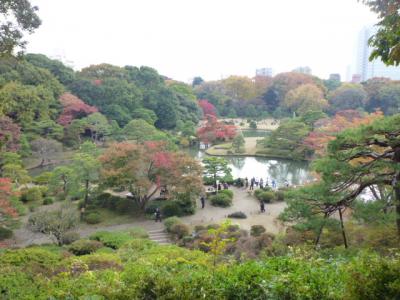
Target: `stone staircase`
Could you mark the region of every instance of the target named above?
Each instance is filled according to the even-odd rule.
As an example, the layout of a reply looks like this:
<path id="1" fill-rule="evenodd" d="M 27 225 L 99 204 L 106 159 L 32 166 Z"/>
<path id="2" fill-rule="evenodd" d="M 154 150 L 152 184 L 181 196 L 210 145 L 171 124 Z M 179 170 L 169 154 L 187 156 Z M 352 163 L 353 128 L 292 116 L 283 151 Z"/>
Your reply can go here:
<path id="1" fill-rule="evenodd" d="M 152 230 L 148 231 L 149 239 L 161 245 L 167 245 L 171 244 L 171 241 L 167 233 L 162 229 L 157 229 L 159 230 Z"/>

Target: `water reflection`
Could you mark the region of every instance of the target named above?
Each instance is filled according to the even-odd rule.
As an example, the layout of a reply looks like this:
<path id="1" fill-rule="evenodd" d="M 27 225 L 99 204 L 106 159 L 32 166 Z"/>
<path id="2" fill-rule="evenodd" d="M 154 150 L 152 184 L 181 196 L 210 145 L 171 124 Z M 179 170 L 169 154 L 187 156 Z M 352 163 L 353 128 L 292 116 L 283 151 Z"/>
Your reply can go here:
<path id="1" fill-rule="evenodd" d="M 270 184 L 272 180 L 276 181 L 278 186 L 283 186 L 286 180 L 291 185 L 298 185 L 306 182 L 312 180 L 312 176 L 310 175 L 308 163 L 302 162 L 254 157 L 226 157 L 230 164 L 234 178 L 238 177 L 242 178 L 246 177 L 250 178 L 254 177 L 259 178 L 263 178 L 264 182 L 268 179 Z"/>
<path id="2" fill-rule="evenodd" d="M 309 164 L 306 162 L 256 157 L 225 156 L 224 158 L 227 159 L 232 170 L 232 174 L 234 178 L 243 178 L 248 177 L 249 179 L 253 177 L 258 179 L 263 178 L 264 182 L 268 179 L 269 185 L 273 179 L 276 181 L 278 186 L 283 186 L 286 180 L 291 185 L 300 185 L 312 180 L 313 180 L 309 170 Z M 193 149 L 189 151 L 192 156 L 200 160 L 205 156 L 204 152 Z"/>

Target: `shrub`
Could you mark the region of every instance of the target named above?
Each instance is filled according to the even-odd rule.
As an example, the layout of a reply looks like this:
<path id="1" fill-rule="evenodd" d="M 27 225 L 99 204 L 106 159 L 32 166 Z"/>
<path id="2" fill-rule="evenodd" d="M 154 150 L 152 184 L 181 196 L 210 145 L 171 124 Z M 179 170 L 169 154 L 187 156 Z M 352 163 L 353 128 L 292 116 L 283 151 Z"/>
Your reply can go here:
<path id="1" fill-rule="evenodd" d="M 255 195 L 257 199 L 264 202 L 265 203 L 271 203 L 275 197 L 274 193 L 269 191 L 263 191 L 256 194 Z"/>
<path id="2" fill-rule="evenodd" d="M 128 230 L 129 235 L 133 237 L 134 238 L 138 238 L 142 239 L 150 237 L 149 236 L 146 230 L 140 227 L 134 227 Z"/>
<path id="3" fill-rule="evenodd" d="M 235 212 L 228 215 L 228 218 L 234 218 L 243 219 L 247 218 L 247 215 L 244 213 L 240 211 L 236 212 Z"/>
<path id="4" fill-rule="evenodd" d="M 89 237 L 89 239 L 99 241 L 103 243 L 106 247 L 109 247 L 113 249 L 118 249 L 124 244 L 129 241 L 133 239 L 132 237 L 129 233 L 125 232 L 113 232 L 101 231 L 95 233 Z"/>
<path id="5" fill-rule="evenodd" d="M 177 216 L 181 216 L 183 215 L 182 210 L 178 203 L 175 201 L 167 201 L 161 210 L 163 216 L 166 217 Z"/>
<path id="6" fill-rule="evenodd" d="M 26 189 L 22 191 L 21 196 L 21 201 L 25 202 L 32 202 L 41 201 L 43 197 L 42 190 L 38 187 L 31 187 L 33 188 Z"/>
<path id="7" fill-rule="evenodd" d="M 0 241 L 11 238 L 13 234 L 12 230 L 9 229 L 4 227 L 0 227 Z"/>
<path id="8" fill-rule="evenodd" d="M 285 192 L 281 190 L 279 190 L 275 192 L 275 200 L 278 201 L 284 201 L 285 199 Z"/>
<path id="9" fill-rule="evenodd" d="M 49 205 L 54 203 L 54 198 L 52 197 L 46 197 L 45 199 L 44 197 L 43 204 L 44 205 Z"/>
<path id="10" fill-rule="evenodd" d="M 164 226 L 165 226 L 167 231 L 170 232 L 171 232 L 171 228 L 176 224 L 181 224 L 182 222 L 180 218 L 176 217 L 170 217 L 164 220 Z"/>
<path id="11" fill-rule="evenodd" d="M 86 223 L 89 224 L 97 224 L 101 222 L 101 215 L 96 211 L 89 211 L 89 212 L 85 214 L 83 218 Z"/>
<path id="12" fill-rule="evenodd" d="M 153 215 L 158 207 L 161 211 L 164 206 L 169 201 L 163 200 L 151 200 L 153 201 L 149 201 L 146 205 L 145 212 L 147 214 Z"/>
<path id="13" fill-rule="evenodd" d="M 51 176 L 52 178 L 52 172 L 43 172 L 34 178 L 33 181 L 35 184 L 44 185 L 48 184 L 50 181 Z"/>
<path id="14" fill-rule="evenodd" d="M 219 194 L 223 194 L 227 195 L 230 199 L 233 199 L 233 192 L 232 190 L 224 189 L 226 190 L 222 190 L 217 193 Z"/>
<path id="15" fill-rule="evenodd" d="M 207 227 L 208 231 L 210 229 L 217 229 L 221 226 L 218 224 L 211 224 L 207 225 Z"/>
<path id="16" fill-rule="evenodd" d="M 68 232 L 64 234 L 62 238 L 62 244 L 67 245 L 68 245 L 80 239 L 80 234 L 76 232 Z"/>
<path id="17" fill-rule="evenodd" d="M 195 232 L 199 232 L 207 229 L 206 228 L 204 225 L 195 225 L 194 230 Z"/>
<path id="18" fill-rule="evenodd" d="M 85 255 L 90 254 L 94 252 L 103 247 L 103 245 L 101 242 L 94 240 L 83 239 L 75 241 L 68 248 L 69 251 L 76 255 Z"/>
<path id="19" fill-rule="evenodd" d="M 197 195 L 194 194 L 189 192 L 190 193 L 179 193 L 175 195 L 175 199 L 176 203 L 180 206 L 182 213 L 182 215 L 190 215 L 195 213 L 196 207 L 196 201 Z"/>
<path id="20" fill-rule="evenodd" d="M 250 232 L 251 236 L 259 236 L 265 232 L 266 230 L 264 226 L 260 225 L 254 225 L 250 227 L 252 228 L 251 229 Z"/>
<path id="21" fill-rule="evenodd" d="M 232 205 L 232 199 L 228 196 L 225 194 L 218 193 L 217 195 L 214 195 L 210 197 L 211 204 L 214 206 L 223 207 L 228 207 Z"/>
<path id="22" fill-rule="evenodd" d="M 176 236 L 180 239 L 189 234 L 189 227 L 185 224 L 181 223 L 177 223 L 172 226 L 170 230 L 171 233 Z"/>
<path id="23" fill-rule="evenodd" d="M 115 201 L 115 211 L 120 214 L 126 214 L 133 210 L 134 208 L 134 203 L 132 200 L 125 198 L 113 198 L 113 201 Z"/>

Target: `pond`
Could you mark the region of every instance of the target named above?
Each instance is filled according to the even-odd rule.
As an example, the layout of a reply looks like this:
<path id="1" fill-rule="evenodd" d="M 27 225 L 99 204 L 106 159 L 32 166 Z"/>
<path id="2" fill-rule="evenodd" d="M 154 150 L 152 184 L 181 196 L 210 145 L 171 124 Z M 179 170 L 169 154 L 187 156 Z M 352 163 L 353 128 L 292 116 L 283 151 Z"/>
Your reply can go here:
<path id="1" fill-rule="evenodd" d="M 264 182 L 268 179 L 270 185 L 273 178 L 277 182 L 277 186 L 284 186 L 286 180 L 291 186 L 296 185 L 301 185 L 314 179 L 310 172 L 309 162 L 275 159 L 259 157 L 223 156 L 229 162 L 229 166 L 232 170 L 232 174 L 234 178 L 243 178 L 248 177 L 249 179 L 253 177 L 258 179 L 263 178 Z M 192 156 L 200 160 L 206 156 L 205 152 L 195 149 L 191 149 L 189 152 Z"/>

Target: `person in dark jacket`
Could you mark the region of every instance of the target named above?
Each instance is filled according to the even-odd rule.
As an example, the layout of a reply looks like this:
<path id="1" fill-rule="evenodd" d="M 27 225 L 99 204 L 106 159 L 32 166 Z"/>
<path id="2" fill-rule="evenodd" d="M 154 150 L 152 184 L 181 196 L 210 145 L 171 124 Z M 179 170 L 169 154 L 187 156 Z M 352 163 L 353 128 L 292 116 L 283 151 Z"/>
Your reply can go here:
<path id="1" fill-rule="evenodd" d="M 261 213 L 264 213 L 265 211 L 265 205 L 263 201 L 260 201 L 260 207 Z"/>
<path id="2" fill-rule="evenodd" d="M 203 196 L 202 195 L 200 199 L 201 203 L 201 208 L 204 209 L 205 205 L 205 197 Z"/>
<path id="3" fill-rule="evenodd" d="M 161 212 L 159 208 L 156 208 L 155 215 L 155 222 L 159 222 L 163 221 L 161 219 Z"/>

